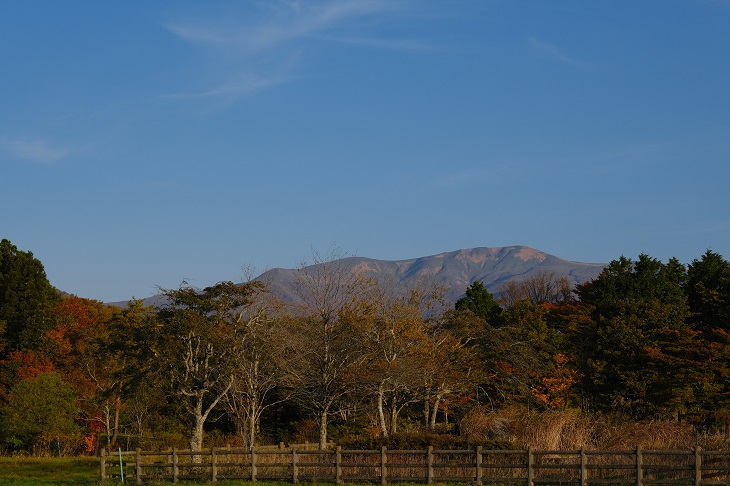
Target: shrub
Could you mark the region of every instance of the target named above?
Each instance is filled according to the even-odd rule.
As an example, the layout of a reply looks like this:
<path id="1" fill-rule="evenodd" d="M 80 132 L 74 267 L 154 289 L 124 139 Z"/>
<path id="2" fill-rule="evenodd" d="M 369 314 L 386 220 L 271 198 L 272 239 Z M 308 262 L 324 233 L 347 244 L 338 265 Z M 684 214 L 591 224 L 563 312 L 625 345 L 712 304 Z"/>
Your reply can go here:
<path id="1" fill-rule="evenodd" d="M 79 428 L 75 422 L 77 411 L 74 403 L 75 399 L 72 387 L 61 379 L 57 373 L 51 372 L 21 381 L 12 388 L 8 396 L 8 400 L 0 420 L 3 442 L 11 449 L 22 449 L 38 455 L 52 454 L 63 455 L 76 452 L 81 442 Z"/>
<path id="2" fill-rule="evenodd" d="M 514 449 L 512 442 L 501 440 L 485 440 L 471 441 L 466 438 L 449 434 L 415 433 L 394 434 L 389 437 L 346 439 L 337 443 L 345 449 L 370 450 L 379 449 L 384 446 L 393 450 L 424 450 L 429 446 L 443 450 L 463 450 L 481 446 L 485 449 L 492 450 Z"/>

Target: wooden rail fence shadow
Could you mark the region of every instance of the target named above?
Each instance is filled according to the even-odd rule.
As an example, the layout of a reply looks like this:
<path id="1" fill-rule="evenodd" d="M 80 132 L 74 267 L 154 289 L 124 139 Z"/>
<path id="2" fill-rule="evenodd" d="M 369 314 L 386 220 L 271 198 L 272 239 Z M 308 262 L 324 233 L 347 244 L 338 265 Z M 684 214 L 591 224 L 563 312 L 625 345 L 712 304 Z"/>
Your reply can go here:
<path id="1" fill-rule="evenodd" d="M 399 450 L 345 450 L 338 446 L 330 450 L 307 450 L 302 447 L 281 447 L 249 449 L 213 448 L 194 452 L 189 450 L 145 451 L 138 450 L 115 453 L 102 452 L 100 459 L 101 479 L 125 477 L 140 484 L 146 481 L 171 481 L 175 483 L 187 480 L 207 481 L 232 480 L 284 480 L 296 483 L 303 481 L 322 481 L 340 484 L 350 482 L 370 482 L 384 484 L 400 482 L 468 482 L 478 484 L 512 484 L 530 486 L 569 484 L 579 486 L 598 485 L 645 486 L 675 485 L 698 486 L 730 485 L 730 451 L 705 451 L 698 447 L 692 450 L 645 450 L 641 449 L 608 451 L 572 450 L 559 451 L 517 450 L 485 450 L 480 447 L 469 450 Z"/>

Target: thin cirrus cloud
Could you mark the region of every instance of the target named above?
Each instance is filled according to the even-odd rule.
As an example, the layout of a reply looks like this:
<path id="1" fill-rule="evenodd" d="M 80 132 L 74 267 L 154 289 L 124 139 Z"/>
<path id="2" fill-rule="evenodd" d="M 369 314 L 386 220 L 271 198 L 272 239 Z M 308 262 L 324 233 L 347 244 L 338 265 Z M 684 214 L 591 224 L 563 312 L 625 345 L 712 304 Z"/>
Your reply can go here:
<path id="1" fill-rule="evenodd" d="M 231 97 L 249 95 L 277 85 L 285 84 L 295 78 L 284 71 L 280 73 L 269 75 L 259 75 L 248 73 L 244 73 L 231 79 L 225 83 L 204 91 L 183 93 L 176 93 L 167 95 L 162 98 L 175 99 L 181 100 L 186 99 L 198 99 L 220 97 L 226 96 Z"/>
<path id="2" fill-rule="evenodd" d="M 247 95 L 301 78 L 296 72 L 300 66 L 301 53 L 312 47 L 308 41 L 339 43 L 386 49 L 417 51 L 426 49 L 425 45 L 416 40 L 396 39 L 385 39 L 366 35 L 362 36 L 351 36 L 349 30 L 357 30 L 357 21 L 368 18 L 368 25 L 377 25 L 377 17 L 397 12 L 400 2 L 375 0 L 348 0 L 313 5 L 296 2 L 273 2 L 264 6 L 253 21 L 233 21 L 229 19 L 204 22 L 172 22 L 165 25 L 166 29 L 180 38 L 192 44 L 208 48 L 211 55 L 221 63 L 220 83 L 193 93 L 176 93 L 165 97 L 183 99 Z M 348 35 L 340 34 L 347 29 Z"/>
<path id="3" fill-rule="evenodd" d="M 54 146 L 43 140 L 24 140 L 17 139 L 13 140 L 0 140 L 0 150 L 20 159 L 41 163 L 53 163 L 63 159 L 69 156 L 71 152 L 68 148 L 58 146 Z"/>
<path id="4" fill-rule="evenodd" d="M 283 44 L 318 34 L 339 26 L 342 22 L 368 15 L 380 14 L 393 10 L 392 5 L 381 1 L 358 0 L 354 1 L 334 2 L 321 6 L 306 9 L 298 4 L 292 4 L 287 8 L 277 9 L 269 18 L 253 24 L 219 22 L 205 25 L 196 24 L 170 23 L 165 27 L 171 32 L 188 41 L 227 50 L 237 49 L 242 53 L 252 53 L 277 47 Z"/>
<path id="5" fill-rule="evenodd" d="M 590 67 L 591 65 L 568 55 L 556 46 L 535 38 L 529 38 L 528 42 L 532 50 L 541 56 L 551 60 L 559 62 L 568 65 L 579 67 Z"/>

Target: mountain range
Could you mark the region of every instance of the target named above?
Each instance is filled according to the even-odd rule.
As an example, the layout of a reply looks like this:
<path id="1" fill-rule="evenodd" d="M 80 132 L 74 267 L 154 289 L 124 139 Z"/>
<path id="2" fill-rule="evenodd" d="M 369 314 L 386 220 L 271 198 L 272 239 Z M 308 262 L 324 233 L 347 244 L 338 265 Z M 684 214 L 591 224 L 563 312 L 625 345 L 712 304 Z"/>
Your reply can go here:
<path id="1" fill-rule="evenodd" d="M 463 249 L 434 255 L 404 260 L 387 261 L 360 257 L 348 257 L 337 260 L 338 268 L 347 272 L 358 272 L 378 279 L 382 278 L 407 287 L 423 281 L 446 288 L 446 301 L 452 303 L 462 296 L 469 285 L 476 280 L 482 281 L 487 289 L 497 295 L 500 285 L 512 279 L 519 281 L 543 272 L 567 277 L 572 284 L 583 283 L 597 277 L 607 264 L 601 263 L 583 263 L 566 260 L 526 246 L 510 246 L 508 247 Z M 284 302 L 296 302 L 298 298 L 295 289 L 295 276 L 299 269 L 274 268 L 263 273 L 256 279 L 266 283 L 270 291 Z M 144 300 L 147 305 L 159 304 L 162 299 L 159 295 Z"/>

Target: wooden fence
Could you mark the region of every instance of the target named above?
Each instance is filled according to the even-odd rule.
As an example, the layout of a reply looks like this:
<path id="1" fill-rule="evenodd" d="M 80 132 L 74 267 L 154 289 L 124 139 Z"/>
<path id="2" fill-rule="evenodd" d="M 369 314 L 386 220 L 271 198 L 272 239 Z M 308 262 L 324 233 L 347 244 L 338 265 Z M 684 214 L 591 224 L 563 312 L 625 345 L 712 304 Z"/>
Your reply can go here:
<path id="1" fill-rule="evenodd" d="M 383 484 L 399 482 L 469 482 L 479 484 L 510 484 L 530 486 L 568 484 L 579 486 L 596 485 L 644 486 L 675 485 L 700 486 L 730 485 L 730 451 L 680 450 L 656 450 L 590 451 L 585 449 L 568 451 L 506 450 L 484 450 L 479 447 L 471 450 L 402 450 L 345 450 L 338 447 L 330 451 L 273 448 L 250 450 L 246 449 L 214 448 L 196 452 L 172 449 L 164 452 L 137 451 L 101 454 L 101 479 L 124 477 L 139 484 L 148 481 L 173 481 L 195 480 L 202 481 L 235 480 L 321 481 L 337 483 L 358 482 L 373 482 Z"/>

